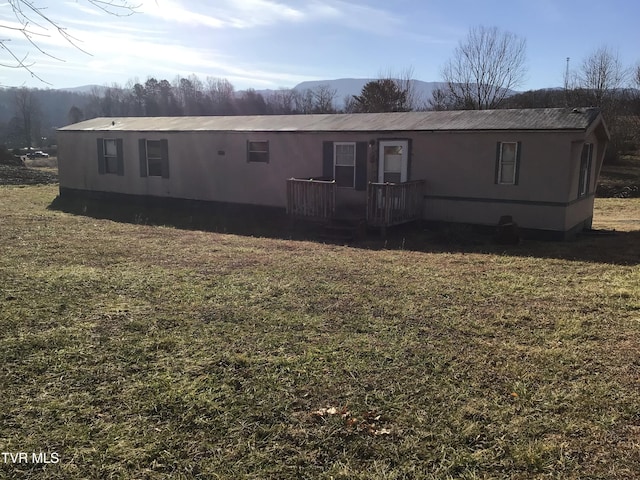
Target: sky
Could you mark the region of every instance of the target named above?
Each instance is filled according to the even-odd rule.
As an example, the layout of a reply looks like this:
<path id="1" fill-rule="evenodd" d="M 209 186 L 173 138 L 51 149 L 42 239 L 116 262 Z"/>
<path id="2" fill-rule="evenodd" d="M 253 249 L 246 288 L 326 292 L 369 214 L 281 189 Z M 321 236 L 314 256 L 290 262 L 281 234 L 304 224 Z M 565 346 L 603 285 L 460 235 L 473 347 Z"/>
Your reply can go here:
<path id="1" fill-rule="evenodd" d="M 572 69 L 578 68 L 585 57 L 603 45 L 616 52 L 624 66 L 640 65 L 640 3 L 635 0 L 512 0 L 508 1 L 482 0 L 129 0 L 137 7 L 132 15 L 118 16 L 105 13 L 87 0 L 29 0 L 74 39 L 72 45 L 51 26 L 31 12 L 28 28 L 35 46 L 27 41 L 17 28 L 19 24 L 8 2 L 0 1 L 0 87 L 66 88 L 87 85 L 126 85 L 151 78 L 170 80 L 195 74 L 204 82 L 208 77 L 228 79 L 237 90 L 291 88 L 303 81 L 345 78 L 369 78 L 412 72 L 413 78 L 425 81 L 441 81 L 441 69 L 471 28 L 477 26 L 496 27 L 527 39 L 527 76 L 520 90 L 562 86 L 567 56 Z M 11 53 L 22 59 L 34 75 L 22 68 L 16 68 Z M 108 0 L 117 4 L 127 0 Z"/>

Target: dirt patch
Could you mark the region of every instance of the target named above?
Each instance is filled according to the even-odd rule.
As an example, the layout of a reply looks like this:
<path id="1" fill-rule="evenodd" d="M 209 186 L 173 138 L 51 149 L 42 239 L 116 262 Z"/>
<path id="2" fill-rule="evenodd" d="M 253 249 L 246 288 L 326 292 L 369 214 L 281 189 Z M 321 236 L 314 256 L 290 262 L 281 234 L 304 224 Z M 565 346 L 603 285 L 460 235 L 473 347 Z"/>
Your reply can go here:
<path id="1" fill-rule="evenodd" d="M 0 165 L 0 185 L 26 185 L 49 184 L 58 183 L 58 179 L 57 170 L 48 168 L 47 169 L 35 168 L 24 166 Z"/>
<path id="2" fill-rule="evenodd" d="M 616 163 L 603 165 L 596 194 L 596 196 L 603 198 L 640 198 L 640 153 L 637 154 L 624 156 Z"/>
<path id="3" fill-rule="evenodd" d="M 597 192 L 597 196 L 601 198 L 636 198 L 640 197 L 640 184 L 622 185 L 602 185 L 602 184 L 598 186 Z"/>

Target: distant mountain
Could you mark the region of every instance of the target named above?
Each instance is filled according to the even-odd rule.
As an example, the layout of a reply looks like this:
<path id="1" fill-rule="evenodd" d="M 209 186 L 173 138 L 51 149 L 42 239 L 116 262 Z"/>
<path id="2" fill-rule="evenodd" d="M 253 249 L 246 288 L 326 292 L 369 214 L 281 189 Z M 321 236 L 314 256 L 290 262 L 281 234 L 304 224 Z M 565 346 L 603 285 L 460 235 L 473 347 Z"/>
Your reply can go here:
<path id="1" fill-rule="evenodd" d="M 61 91 L 76 93 L 82 93 L 87 94 L 92 93 L 96 91 L 101 93 L 108 87 L 97 85 L 86 85 L 82 86 L 65 88 L 60 88 L 56 90 Z"/>
<path id="2" fill-rule="evenodd" d="M 341 108 L 344 104 L 345 98 L 349 98 L 354 95 L 360 95 L 364 86 L 369 82 L 379 80 L 375 78 L 344 78 L 340 79 L 328 80 L 309 81 L 303 82 L 295 86 L 293 90 L 303 91 L 309 89 L 313 90 L 322 86 L 326 86 L 332 89 L 336 90 L 336 107 Z M 433 91 L 439 88 L 443 88 L 446 84 L 442 82 L 427 82 L 419 80 L 411 80 L 417 103 L 422 104 L 428 101 L 431 97 Z"/>
<path id="3" fill-rule="evenodd" d="M 369 82 L 379 80 L 378 78 L 342 78 L 338 79 L 331 79 L 301 82 L 291 89 L 301 92 L 308 90 L 315 90 L 321 87 L 326 87 L 337 92 L 334 101 L 336 109 L 341 109 L 344 105 L 345 99 L 349 98 L 355 95 L 360 95 L 364 86 Z M 433 91 L 437 89 L 446 87 L 445 82 L 428 82 L 413 79 L 411 80 L 417 105 L 422 106 L 432 98 Z M 58 91 L 82 94 L 88 94 L 97 93 L 101 95 L 109 87 L 97 85 L 85 85 L 83 86 L 57 89 Z M 261 94 L 265 99 L 277 91 L 273 89 L 256 89 L 255 92 Z M 238 89 L 235 96 L 240 97 L 244 91 Z M 520 92 L 510 90 L 508 95 L 510 96 Z"/>

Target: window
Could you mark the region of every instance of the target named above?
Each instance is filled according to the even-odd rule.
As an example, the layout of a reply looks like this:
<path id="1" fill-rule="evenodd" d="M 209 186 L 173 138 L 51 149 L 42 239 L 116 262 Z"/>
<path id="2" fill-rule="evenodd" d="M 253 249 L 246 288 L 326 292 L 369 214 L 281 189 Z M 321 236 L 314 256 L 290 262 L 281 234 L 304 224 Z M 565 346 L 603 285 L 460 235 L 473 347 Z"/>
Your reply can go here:
<path id="1" fill-rule="evenodd" d="M 338 187 L 354 188 L 355 184 L 356 145 L 355 142 L 334 142 L 334 178 Z"/>
<path id="2" fill-rule="evenodd" d="M 157 140 L 153 140 L 139 139 L 140 170 L 141 177 L 156 177 L 169 178 L 168 143 L 167 139 Z"/>
<path id="3" fill-rule="evenodd" d="M 269 163 L 269 141 L 247 141 L 247 162 L 256 162 Z"/>
<path id="4" fill-rule="evenodd" d="M 117 151 L 117 147 L 115 139 L 104 139 L 104 151 L 105 169 L 105 173 L 110 174 L 117 174 L 118 170 L 117 165 L 118 158 Z"/>
<path id="5" fill-rule="evenodd" d="M 121 176 L 124 175 L 123 146 L 123 139 L 108 139 L 98 138 L 97 141 L 98 167 L 98 174 L 113 174 Z"/>
<path id="6" fill-rule="evenodd" d="M 517 177 L 518 163 L 520 142 L 498 142 L 498 151 L 496 183 L 500 184 L 513 185 L 517 185 Z"/>
<path id="7" fill-rule="evenodd" d="M 162 157 L 161 142 L 157 141 L 147 140 L 146 148 L 147 156 L 148 176 L 162 176 Z"/>
<path id="8" fill-rule="evenodd" d="M 403 144 L 393 145 L 381 145 L 383 157 L 382 164 L 383 165 L 382 178 L 383 182 L 396 183 L 401 183 L 403 179 L 403 169 L 406 173 L 406 161 L 403 161 Z"/>
<path id="9" fill-rule="evenodd" d="M 581 157 L 580 170 L 579 183 L 578 196 L 581 197 L 586 195 L 589 193 L 590 181 L 590 175 L 592 158 L 593 144 L 589 143 L 585 143 L 582 150 Z"/>

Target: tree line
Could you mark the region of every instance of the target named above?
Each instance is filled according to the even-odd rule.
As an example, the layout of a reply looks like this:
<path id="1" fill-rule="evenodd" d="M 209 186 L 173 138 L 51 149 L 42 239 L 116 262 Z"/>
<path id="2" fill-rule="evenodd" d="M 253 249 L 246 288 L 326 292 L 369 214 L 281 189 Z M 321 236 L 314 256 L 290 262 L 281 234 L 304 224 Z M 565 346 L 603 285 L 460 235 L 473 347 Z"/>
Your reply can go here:
<path id="1" fill-rule="evenodd" d="M 209 77 L 204 81 L 194 75 L 184 78 L 178 78 L 172 82 L 150 78 L 143 83 L 136 82 L 126 88 L 115 85 L 110 87 L 95 89 L 90 95 L 90 99 L 83 112 L 74 109 L 71 120 L 101 116 L 189 116 L 212 115 L 250 115 L 285 114 L 334 113 L 338 111 L 335 106 L 336 91 L 324 85 L 312 90 L 299 91 L 291 89 L 280 89 L 267 96 L 253 90 L 236 91 L 234 86 L 226 79 Z"/>
<path id="2" fill-rule="evenodd" d="M 443 87 L 434 91 L 430 99 L 419 99 L 413 89 L 410 69 L 399 75 L 388 74 L 366 84 L 360 93 L 341 100 L 341 107 L 337 106 L 337 92 L 328 85 L 302 91 L 294 89 L 280 89 L 264 95 L 254 90 L 237 91 L 228 79 L 207 77 L 204 81 L 194 75 L 173 80 L 150 78 L 143 82 L 131 81 L 125 88 L 118 85 L 96 88 L 91 93 L 81 96 L 69 109 L 65 118 L 44 119 L 37 90 L 13 89 L 15 114 L 6 124 L 0 123 L 0 133 L 7 143 L 30 145 L 36 140 L 42 141 L 53 136 L 43 125 L 59 126 L 101 116 L 152 116 L 248 115 L 387 112 L 429 110 L 564 107 L 589 106 L 601 108 L 612 136 L 611 159 L 626 150 L 637 148 L 640 112 L 640 64 L 633 67 L 623 65 L 614 49 L 604 45 L 588 55 L 571 71 L 567 66 L 564 76 L 564 84 L 561 88 L 530 91 L 513 95 L 513 91 L 522 85 L 526 76 L 526 39 L 494 27 L 479 27 L 470 28 L 467 36 L 461 40 L 441 71 Z M 10 108 L 0 103 L 0 111 Z"/>
<path id="3" fill-rule="evenodd" d="M 97 117 L 150 116 L 267 115 L 286 114 L 348 113 L 374 111 L 406 111 L 420 109 L 420 105 L 414 101 L 410 79 L 406 77 L 402 79 L 385 78 L 366 85 L 361 95 L 339 100 L 336 90 L 328 85 L 321 85 L 311 89 L 300 90 L 283 88 L 263 94 L 252 89 L 237 91 L 231 82 L 223 78 L 207 77 L 204 81 L 194 75 L 187 77 L 178 77 L 171 82 L 165 79 L 148 78 L 145 82 L 132 81 L 125 87 L 115 84 L 104 87 L 93 87 L 89 93 L 77 93 L 24 88 L 0 89 L 0 139 L 10 147 L 41 146 L 54 142 L 55 128 Z M 68 105 L 64 114 L 60 109 L 60 105 Z"/>

